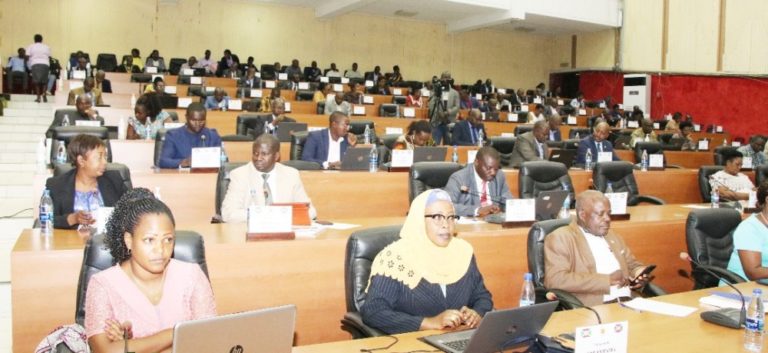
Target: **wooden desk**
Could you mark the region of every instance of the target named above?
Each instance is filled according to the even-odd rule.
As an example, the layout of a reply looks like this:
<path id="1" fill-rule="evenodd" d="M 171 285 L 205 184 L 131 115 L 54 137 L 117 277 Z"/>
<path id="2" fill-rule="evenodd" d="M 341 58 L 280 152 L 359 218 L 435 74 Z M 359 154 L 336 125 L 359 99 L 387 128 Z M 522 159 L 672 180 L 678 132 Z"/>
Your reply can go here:
<path id="1" fill-rule="evenodd" d="M 246 242 L 244 238 L 245 224 L 209 224 L 199 218 L 194 224 L 178 220 L 184 211 L 175 211 L 178 229 L 193 229 L 205 237 L 207 263 L 219 313 L 228 313 L 290 303 L 297 305 L 297 345 L 343 340 L 349 338 L 339 327 L 339 321 L 345 312 L 344 263 L 346 241 L 349 234 L 364 227 L 402 224 L 403 217 L 384 218 L 332 219 L 341 222 L 357 224 L 363 227 L 345 231 L 326 230 L 312 240 Z M 77 280 L 81 264 L 84 239 L 75 232 L 56 230 L 51 238 L 42 237 L 37 230 L 25 230 L 18 239 L 11 253 L 13 352 L 29 352 L 51 330 L 61 324 L 73 322 L 74 316 Z M 632 220 L 612 222 L 612 228 L 622 236 L 637 258 L 644 262 L 657 264 L 654 282 L 672 293 L 692 289 L 692 283 L 678 274 L 679 270 L 690 270 L 689 265 L 679 260 L 678 253 L 686 249 L 684 233 L 685 222 L 689 209 L 678 206 L 641 206 L 631 208 Z M 528 228 L 502 229 L 498 224 L 457 225 L 458 235 L 473 244 L 479 268 L 493 297 L 495 307 L 503 308 L 515 306 L 518 301 L 520 277 L 527 271 L 526 248 Z M 183 210 L 188 210 L 197 205 L 188 204 Z"/>
<path id="2" fill-rule="evenodd" d="M 665 158 L 668 165 L 677 165 L 685 168 L 698 169 L 702 166 L 707 165 L 714 165 L 714 157 L 713 152 L 704 151 L 700 152 L 696 151 L 664 151 Z M 623 160 L 633 163 L 640 163 L 635 157 L 634 150 L 615 150 L 618 157 Z"/>
<path id="3" fill-rule="evenodd" d="M 635 353 L 680 352 L 743 352 L 743 330 L 734 330 L 707 323 L 700 319 L 699 312 L 712 309 L 698 304 L 698 299 L 708 295 L 708 289 L 661 296 L 653 299 L 663 302 L 699 308 L 696 312 L 682 318 L 644 312 L 639 313 L 615 304 L 600 305 L 593 308 L 599 312 L 604 323 L 629 321 L 628 351 Z M 543 330 L 544 335 L 554 336 L 567 332 L 572 333 L 576 327 L 587 326 L 597 324 L 594 314 L 584 309 L 555 312 Z M 386 337 L 357 340 L 351 340 L 315 345 L 294 347 L 293 353 L 357 352 L 361 349 L 369 349 L 388 346 L 393 339 Z M 425 331 L 397 335 L 399 342 L 390 349 L 380 352 L 434 351 L 433 347 L 417 339 L 439 331 Z M 739 284 L 740 289 L 746 293 L 757 285 L 753 283 Z"/>

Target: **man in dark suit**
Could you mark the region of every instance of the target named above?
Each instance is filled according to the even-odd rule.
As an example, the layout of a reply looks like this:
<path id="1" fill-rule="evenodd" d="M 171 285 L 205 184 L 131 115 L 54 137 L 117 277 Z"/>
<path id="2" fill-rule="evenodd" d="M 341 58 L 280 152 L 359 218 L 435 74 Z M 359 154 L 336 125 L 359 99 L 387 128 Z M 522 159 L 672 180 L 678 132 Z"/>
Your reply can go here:
<path id="1" fill-rule="evenodd" d="M 100 89 L 102 93 L 112 93 L 111 85 L 111 81 L 105 78 L 105 72 L 102 70 L 98 70 L 95 76 L 95 87 L 96 89 Z"/>
<path id="2" fill-rule="evenodd" d="M 252 130 L 252 134 L 256 138 L 265 133 L 276 135 L 280 123 L 285 122 L 296 122 L 295 119 L 285 116 L 285 102 L 282 98 L 272 99 L 271 106 L 272 113 L 268 115 L 262 115 L 256 120 L 251 120 L 246 123 L 246 128 Z"/>
<path id="3" fill-rule="evenodd" d="M 606 139 L 610 134 L 610 127 L 607 122 L 602 121 L 595 126 L 593 134 L 583 139 L 579 142 L 575 164 L 581 165 L 585 164 L 587 151 L 591 151 L 592 159 L 592 163 L 598 162 L 598 156 L 599 152 L 611 152 L 613 161 L 618 161 L 620 160 L 614 151 L 612 143 Z"/>
<path id="4" fill-rule="evenodd" d="M 454 145 L 471 146 L 477 146 L 482 131 L 482 135 L 483 142 L 487 141 L 487 135 L 484 128 L 484 124 L 480 121 L 481 113 L 478 109 L 472 109 L 469 113 L 467 119 L 458 122 L 454 125 L 452 141 Z"/>
<path id="5" fill-rule="evenodd" d="M 522 163 L 526 161 L 541 160 L 545 160 L 548 155 L 548 148 L 546 144 L 549 129 L 548 124 L 545 120 L 540 120 L 535 123 L 532 131 L 527 132 L 518 136 L 513 150 L 510 162 L 511 166 L 518 169 Z"/>
<path id="6" fill-rule="evenodd" d="M 231 68 L 236 67 L 240 65 L 239 57 L 231 52 L 228 48 L 224 51 L 224 55 L 219 62 L 217 68 L 216 72 L 216 76 L 220 77 L 228 73 Z"/>
<path id="7" fill-rule="evenodd" d="M 499 173 L 500 165 L 500 155 L 494 148 L 487 146 L 478 150 L 475 161 L 464 168 L 452 174 L 444 190 L 451 196 L 457 215 L 483 217 L 487 215 L 502 212 L 507 199 L 511 199 L 512 197 L 503 172 Z"/>
<path id="8" fill-rule="evenodd" d="M 373 81 L 375 85 L 379 80 L 379 79 L 384 77 L 380 70 L 380 66 L 375 66 L 374 70 L 375 71 L 366 73 L 365 78 L 365 80 L 372 81 Z"/>
<path id="9" fill-rule="evenodd" d="M 314 162 L 321 164 L 324 169 L 339 169 L 341 166 L 341 162 L 346 151 L 350 147 L 354 147 L 357 143 L 357 137 L 349 131 L 350 118 L 340 112 L 333 112 L 329 118 L 329 128 L 311 132 L 309 134 L 304 145 L 301 158 L 302 160 Z"/>
<path id="10" fill-rule="evenodd" d="M 562 118 L 558 115 L 555 115 L 549 118 L 548 123 L 549 131 L 547 141 L 561 141 L 562 139 L 560 128 L 562 122 Z"/>
<path id="11" fill-rule="evenodd" d="M 261 79 L 255 75 L 256 73 L 256 68 L 252 66 L 248 68 L 247 75 L 241 78 L 238 83 L 238 87 L 249 89 L 257 89 L 261 88 Z"/>
<path id="12" fill-rule="evenodd" d="M 310 67 L 305 67 L 304 70 L 304 77 L 310 82 L 317 82 L 319 81 L 322 74 L 321 70 L 318 68 L 317 63 L 316 61 L 312 61 Z"/>

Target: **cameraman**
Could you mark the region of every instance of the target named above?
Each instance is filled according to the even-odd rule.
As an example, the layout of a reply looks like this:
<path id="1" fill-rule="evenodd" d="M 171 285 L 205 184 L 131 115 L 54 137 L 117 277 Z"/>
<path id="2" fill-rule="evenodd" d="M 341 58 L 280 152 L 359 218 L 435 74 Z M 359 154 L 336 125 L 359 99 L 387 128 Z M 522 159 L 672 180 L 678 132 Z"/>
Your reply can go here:
<path id="1" fill-rule="evenodd" d="M 449 71 L 443 72 L 439 81 L 435 80 L 433 83 L 433 91 L 430 97 L 429 104 L 429 116 L 432 127 L 432 134 L 435 145 L 446 144 L 451 144 L 448 140 L 448 124 L 455 123 L 459 109 L 459 95 L 457 91 L 452 88 L 453 80 Z"/>

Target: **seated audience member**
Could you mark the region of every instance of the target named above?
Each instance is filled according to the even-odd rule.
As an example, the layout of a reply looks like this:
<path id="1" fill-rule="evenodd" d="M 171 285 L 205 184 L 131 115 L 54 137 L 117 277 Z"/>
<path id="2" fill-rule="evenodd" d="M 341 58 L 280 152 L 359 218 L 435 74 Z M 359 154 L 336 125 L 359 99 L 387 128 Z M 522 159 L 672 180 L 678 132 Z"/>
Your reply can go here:
<path id="1" fill-rule="evenodd" d="M 453 202 L 457 215 L 464 216 L 484 217 L 488 215 L 502 212 L 507 199 L 513 199 L 503 172 L 499 172 L 500 168 L 500 154 L 493 147 L 487 146 L 479 149 L 475 160 L 472 164 L 468 164 L 462 169 L 452 174 L 445 188 Z"/>
<path id="2" fill-rule="evenodd" d="M 206 97 L 205 104 L 205 108 L 208 110 L 228 110 L 229 98 L 226 92 L 223 88 L 217 87 L 214 91 L 214 95 Z"/>
<path id="3" fill-rule="evenodd" d="M 547 288 L 565 290 L 574 295 L 586 306 L 593 306 L 630 297 L 632 289 L 640 289 L 649 281 L 646 275 L 633 284 L 629 280 L 637 277 L 646 267 L 636 259 L 621 237 L 610 230 L 610 202 L 600 191 L 588 190 L 578 195 L 576 201 L 576 218 L 568 226 L 560 227 L 551 234 L 547 235 L 544 242 L 545 269 L 544 284 Z"/>
<path id="4" fill-rule="evenodd" d="M 312 61 L 310 67 L 305 67 L 304 70 L 304 77 L 310 82 L 319 82 L 322 75 L 322 71 L 318 68 L 317 63 L 316 61 Z"/>
<path id="5" fill-rule="evenodd" d="M 562 119 L 558 114 L 557 116 L 553 116 L 547 120 L 548 126 L 548 134 L 547 141 L 562 141 L 562 137 L 560 129 L 562 123 Z"/>
<path id="6" fill-rule="evenodd" d="M 150 56 L 146 59 L 145 66 L 144 64 L 145 70 L 149 67 L 153 67 L 157 68 L 157 72 L 160 73 L 167 71 L 165 63 L 163 58 L 159 56 L 159 51 L 155 49 L 151 52 Z"/>
<path id="7" fill-rule="evenodd" d="M 664 130 L 668 132 L 670 132 L 674 134 L 678 134 L 680 133 L 680 129 L 679 125 L 681 121 L 683 115 L 679 112 L 675 112 L 673 115 L 671 120 L 668 120 Z"/>
<path id="8" fill-rule="evenodd" d="M 209 50 L 205 50 L 204 55 L 197 63 L 193 68 L 203 68 L 206 70 L 206 74 L 211 74 L 215 72 L 217 70 L 213 67 L 217 65 L 216 64 L 212 59 L 211 61 L 211 51 Z"/>
<path id="9" fill-rule="evenodd" d="M 493 308 L 491 293 L 485 287 L 482 275 L 477 266 L 472 246 L 465 240 L 454 237 L 456 220 L 459 218 L 453 209 L 450 198 L 444 191 L 437 189 L 424 192 L 414 199 L 404 225 L 400 232 L 400 238 L 379 252 L 372 264 L 366 299 L 360 311 L 365 324 L 391 334 L 423 330 L 433 330 L 452 329 L 461 327 L 476 328 L 484 314 Z"/>
<path id="10" fill-rule="evenodd" d="M 12 84 L 12 80 L 17 77 L 21 79 L 22 83 L 22 92 L 26 93 L 28 88 L 29 76 L 27 65 L 26 50 L 23 48 L 18 48 L 18 55 L 16 56 L 10 57 L 6 67 L 8 70 L 7 74 L 9 79 Z"/>
<path id="11" fill-rule="evenodd" d="M 653 122 L 649 119 L 643 119 L 641 123 L 641 127 L 636 129 L 632 132 L 630 141 L 630 145 L 633 149 L 638 141 L 643 142 L 658 142 L 657 136 L 653 130 Z"/>
<path id="12" fill-rule="evenodd" d="M 349 84 L 350 89 L 349 92 L 344 93 L 343 97 L 344 101 L 345 101 L 351 104 L 363 104 L 363 93 L 358 91 L 358 83 L 355 81 L 350 81 Z"/>
<path id="13" fill-rule="evenodd" d="M 412 150 L 416 147 L 433 146 L 434 142 L 431 137 L 431 126 L 427 120 L 417 120 L 410 123 L 407 129 L 407 133 L 398 137 L 393 146 L 393 149 L 406 150 Z"/>
<path id="14" fill-rule="evenodd" d="M 91 65 L 83 54 L 79 54 L 77 58 L 77 65 L 70 67 L 69 78 L 74 79 L 76 71 L 81 71 L 86 78 L 92 77 L 92 72 Z"/>
<path id="15" fill-rule="evenodd" d="M 571 100 L 569 105 L 575 109 L 585 108 L 585 102 L 583 93 L 579 91 L 578 93 L 577 91 L 576 97 Z"/>
<path id="16" fill-rule="evenodd" d="M 140 96 L 135 105 L 134 110 L 135 116 L 129 119 L 127 130 L 126 138 L 130 140 L 137 139 L 155 139 L 158 130 L 162 128 L 166 122 L 171 122 L 172 118 L 168 113 L 162 110 L 162 106 L 158 94 L 151 92 Z M 147 137 L 147 126 L 149 126 L 149 137 Z"/>
<path id="17" fill-rule="evenodd" d="M 340 92 L 336 92 L 332 99 L 327 99 L 325 105 L 324 110 L 324 114 L 327 115 L 337 112 L 341 113 L 348 116 L 352 113 L 352 108 L 348 101 L 344 101 L 344 95 Z"/>
<path id="18" fill-rule="evenodd" d="M 542 97 L 548 97 L 550 96 L 550 92 L 546 89 L 546 85 L 542 82 L 540 82 L 535 88 L 536 94 L 537 96 Z"/>
<path id="19" fill-rule="evenodd" d="M 369 94 L 384 95 L 389 95 L 390 91 L 389 86 L 385 77 L 381 76 L 374 87 L 371 87 L 368 91 Z"/>
<path id="20" fill-rule="evenodd" d="M 106 74 L 103 70 L 97 70 L 95 77 L 95 88 L 99 90 L 104 93 L 112 93 L 111 82 L 111 81 L 105 78 Z"/>
<path id="21" fill-rule="evenodd" d="M 254 63 L 254 59 L 255 60 L 253 56 L 249 56 L 247 59 L 247 61 L 245 64 L 241 65 L 241 70 L 244 74 L 245 73 L 251 68 L 255 68 L 258 73 L 258 69 Z"/>
<path id="22" fill-rule="evenodd" d="M 741 152 L 744 158 L 751 158 L 753 167 L 763 166 L 766 162 L 766 157 L 764 153 L 761 153 L 764 151 L 766 143 L 766 138 L 761 135 L 754 135 L 750 137 L 749 144 L 739 147 L 737 151 Z"/>
<path id="23" fill-rule="evenodd" d="M 423 106 L 421 91 L 420 89 L 416 89 L 415 87 L 412 87 L 410 91 L 408 96 L 406 98 L 406 105 L 407 107 L 411 107 L 422 108 Z"/>
<path id="24" fill-rule="evenodd" d="M 539 121 L 544 121 L 547 119 L 544 115 L 544 106 L 541 104 L 536 104 L 534 110 L 527 113 L 527 124 L 531 124 L 535 123 Z"/>
<path id="25" fill-rule="evenodd" d="M 296 122 L 295 119 L 285 116 L 285 101 L 281 98 L 277 98 L 271 101 L 271 114 L 267 115 L 260 115 L 258 119 L 247 122 L 245 127 L 252 129 L 254 137 L 257 137 L 265 133 L 272 135 L 275 135 L 279 127 L 279 124 L 283 122 Z"/>
<path id="26" fill-rule="evenodd" d="M 223 76 L 231 76 L 231 72 L 236 66 L 240 64 L 239 57 L 236 55 L 231 53 L 230 49 L 225 49 L 223 55 L 221 59 L 218 63 L 216 70 L 216 76 L 220 77 Z"/>
<path id="27" fill-rule="evenodd" d="M 546 98 L 544 106 L 543 104 L 544 110 L 544 116 L 547 120 L 548 119 L 554 116 L 559 116 L 559 114 L 557 110 L 557 101 L 553 98 Z"/>
<path id="28" fill-rule="evenodd" d="M 280 143 L 274 136 L 267 134 L 262 134 L 253 142 L 252 157 L 252 162 L 237 168 L 230 172 L 230 183 L 222 204 L 222 219 L 227 223 L 246 222 L 247 218 L 247 210 L 252 202 L 258 205 L 270 205 L 274 203 L 310 203 L 309 215 L 311 219 L 316 219 L 316 211 L 305 191 L 298 170 L 278 163 L 280 159 Z"/>
<path id="29" fill-rule="evenodd" d="M 484 115 L 485 115 L 483 120 L 488 121 L 497 122 L 500 120 L 498 108 L 499 107 L 497 98 L 489 98 L 487 106 L 486 104 Z"/>
<path id="30" fill-rule="evenodd" d="M 522 134 L 517 137 L 513 150 L 510 162 L 511 166 L 518 169 L 522 163 L 526 161 L 545 160 L 548 158 L 548 148 L 546 142 L 549 132 L 548 123 L 544 120 L 539 120 L 534 125 L 533 130 Z"/>
<path id="31" fill-rule="evenodd" d="M 291 65 L 286 68 L 285 72 L 289 78 L 293 78 L 295 74 L 296 75 L 301 79 L 302 75 L 302 70 L 299 64 L 299 60 L 297 59 L 293 59 Z"/>
<path id="32" fill-rule="evenodd" d="M 357 137 L 348 131 L 350 122 L 349 117 L 338 111 L 332 113 L 329 118 L 329 128 L 316 131 L 309 132 L 303 148 L 301 159 L 322 164 L 324 169 L 339 169 L 344 155 L 349 147 L 355 147 L 357 143 Z"/>
<path id="33" fill-rule="evenodd" d="M 187 61 L 188 62 L 183 63 L 180 68 L 182 70 L 193 70 L 198 67 L 197 66 L 197 60 L 195 56 L 190 56 Z"/>
<path id="34" fill-rule="evenodd" d="M 141 73 L 142 69 L 137 65 L 135 65 L 132 57 L 129 56 L 124 58 L 121 64 L 116 70 L 117 72 L 124 73 Z"/>
<path id="35" fill-rule="evenodd" d="M 279 76 L 277 74 L 286 72 L 285 71 L 285 67 L 281 66 L 282 65 L 278 62 L 275 62 L 273 65 L 275 76 L 275 77 Z"/>
<path id="36" fill-rule="evenodd" d="M 685 121 L 680 124 L 680 135 L 676 134 L 672 137 L 678 138 L 682 138 L 684 141 L 682 145 L 681 150 L 686 151 L 694 151 L 698 149 L 697 143 L 693 140 L 692 136 L 693 128 L 693 124 L 689 122 Z"/>
<path id="37" fill-rule="evenodd" d="M 607 121 L 611 127 L 613 127 L 617 126 L 623 117 L 623 113 L 622 112 L 619 104 L 614 104 L 609 112 L 607 112 Z"/>
<path id="38" fill-rule="evenodd" d="M 249 89 L 261 89 L 261 78 L 256 76 L 257 70 L 255 67 L 249 67 L 246 75 L 238 80 L 238 87 Z"/>
<path id="39" fill-rule="evenodd" d="M 94 103 L 97 105 L 103 105 L 102 94 L 101 90 L 95 88 L 95 80 L 91 77 L 87 77 L 83 82 L 83 86 L 73 89 L 69 91 L 67 105 L 74 105 L 76 100 L 80 96 L 86 96 L 90 98 L 92 103 Z"/>
<path id="40" fill-rule="evenodd" d="M 331 63 L 330 66 L 330 68 L 326 70 L 325 75 L 327 77 L 341 77 L 341 73 L 340 72 L 337 68 L 335 63 Z"/>
<path id="41" fill-rule="evenodd" d="M 359 71 L 358 70 L 358 65 L 357 63 L 353 63 L 351 67 L 352 68 L 348 70 L 347 69 L 343 76 L 352 79 L 361 79 L 363 78 L 363 74 Z"/>
<path id="42" fill-rule="evenodd" d="M 174 325 L 180 322 L 216 316 L 216 306 L 210 283 L 198 264 L 172 259 L 175 241 L 175 222 L 172 212 L 162 201 L 158 200 L 146 189 L 134 189 L 119 200 L 107 224 L 105 241 L 114 259 L 115 265 L 92 276 L 88 284 L 85 301 L 85 333 L 93 353 L 118 352 L 168 352 L 172 349 Z"/>
<path id="43" fill-rule="evenodd" d="M 454 125 L 452 139 L 453 145 L 470 146 L 476 146 L 480 143 L 484 144 L 487 139 L 487 135 L 484 128 L 484 125 L 481 121 L 481 112 L 477 109 L 471 109 L 466 119 L 458 122 Z M 480 137 L 482 131 L 482 142 L 480 141 L 481 135 Z"/>
<path id="44" fill-rule="evenodd" d="M 640 106 L 634 106 L 633 109 L 629 115 L 627 120 L 630 121 L 637 121 L 639 124 L 644 119 L 644 115 L 643 111 L 638 107 Z"/>
<path id="45" fill-rule="evenodd" d="M 54 95 L 53 91 L 54 85 L 56 81 L 60 76 L 62 68 L 58 59 L 49 56 L 49 69 L 50 67 L 47 85 L 46 90 L 47 88 L 47 95 Z M 48 102 L 45 99 L 44 102 Z"/>
<path id="46" fill-rule="evenodd" d="M 95 212 L 101 207 L 112 207 L 127 189 L 118 171 L 106 171 L 107 157 L 106 145 L 102 140 L 94 136 L 81 134 L 72 139 L 67 148 L 68 157 L 74 169 L 47 180 L 46 187 L 50 192 L 54 207 L 54 228 L 74 229 L 79 225 L 88 226 L 96 222 Z"/>
<path id="47" fill-rule="evenodd" d="M 100 121 L 100 126 L 104 126 L 105 122 L 104 118 L 99 115 L 98 111 L 92 109 L 92 99 L 87 95 L 79 95 L 75 100 L 76 114 L 73 116 L 62 115 L 54 118 L 54 119 L 46 133 L 46 137 L 52 137 L 54 127 L 64 126 L 64 120 L 65 116 L 69 120 L 68 124 L 73 126 L 77 125 L 77 121 Z"/>
<path id="48" fill-rule="evenodd" d="M 298 88 L 300 81 L 300 75 L 298 74 L 290 74 L 292 75 L 288 75 L 288 80 L 279 81 L 278 86 L 279 88 L 291 91 L 296 91 L 300 88 Z"/>
<path id="49" fill-rule="evenodd" d="M 757 189 L 757 207 L 760 211 L 751 215 L 743 220 L 736 229 L 733 234 L 733 251 L 731 254 L 727 269 L 750 281 L 768 278 L 768 234 L 768 208 L 765 206 L 768 198 L 768 181 L 764 181 Z"/>
<path id="50" fill-rule="evenodd" d="M 620 160 L 614 151 L 612 143 L 607 139 L 611 131 L 610 126 L 604 121 L 597 124 L 593 130 L 593 133 L 579 142 L 576 157 L 576 164 L 583 165 L 586 163 L 586 157 L 587 151 L 591 151 L 592 163 L 596 163 L 600 152 L 610 152 L 612 155 L 612 160 L 616 162 Z"/>
<path id="51" fill-rule="evenodd" d="M 140 72 L 143 72 L 144 68 L 144 62 L 141 57 L 139 49 L 135 48 L 134 47 L 131 51 L 131 56 L 133 65 L 135 65 L 139 67 Z"/>
<path id="52" fill-rule="evenodd" d="M 317 103 L 321 102 L 325 102 L 327 100 L 327 96 L 332 90 L 332 86 L 331 84 L 323 83 L 322 82 L 318 84 L 318 88 L 314 93 L 313 98 L 313 102 Z"/>
<path id="53" fill-rule="evenodd" d="M 478 100 L 474 97 L 470 95 L 470 93 L 466 90 L 462 90 L 459 92 L 460 104 L 460 109 L 476 109 L 480 108 L 480 104 Z"/>
<path id="54" fill-rule="evenodd" d="M 379 82 L 380 78 L 384 77 L 384 76 L 381 72 L 380 66 L 377 65 L 372 72 L 368 72 L 365 76 L 365 80 L 371 81 L 375 83 Z"/>
<path id="55" fill-rule="evenodd" d="M 281 98 L 281 89 L 278 87 L 271 89 L 271 90 L 269 95 L 264 95 L 260 102 L 260 112 L 271 112 L 271 102 L 276 99 Z"/>
<path id="56" fill-rule="evenodd" d="M 740 173 L 743 163 L 743 154 L 737 151 L 727 150 L 721 152 L 725 160 L 725 164 L 724 169 L 715 173 L 710 176 L 709 181 L 711 188 L 718 191 L 721 201 L 729 201 L 748 200 L 750 191 L 754 190 L 755 186 L 747 175 Z"/>
<path id="57" fill-rule="evenodd" d="M 144 90 L 144 93 L 156 92 L 162 94 L 165 92 L 165 83 L 162 77 L 160 76 L 156 76 L 153 80 L 152 84 L 147 85 Z"/>
<path id="58" fill-rule="evenodd" d="M 388 73 L 386 76 L 388 79 L 389 84 L 391 85 L 399 83 L 403 81 L 403 78 L 398 65 L 394 65 L 396 66 L 393 66 L 393 71 L 392 73 Z"/>
<path id="59" fill-rule="evenodd" d="M 186 112 L 186 123 L 184 127 L 168 130 L 166 134 L 159 161 L 159 168 L 169 168 L 190 167 L 191 163 L 191 152 L 193 147 L 221 147 L 221 139 L 215 129 L 208 129 L 206 126 L 206 109 L 200 102 L 194 102 L 187 107 Z"/>

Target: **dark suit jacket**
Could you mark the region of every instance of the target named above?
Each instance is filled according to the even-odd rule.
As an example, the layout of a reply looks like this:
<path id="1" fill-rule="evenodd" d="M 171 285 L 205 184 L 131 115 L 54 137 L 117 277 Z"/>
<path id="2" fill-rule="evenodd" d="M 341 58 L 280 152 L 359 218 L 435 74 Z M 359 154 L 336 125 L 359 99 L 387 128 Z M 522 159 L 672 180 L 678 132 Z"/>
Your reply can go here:
<path id="1" fill-rule="evenodd" d="M 377 83 L 379 78 L 384 76 L 382 73 L 376 74 L 373 72 L 368 72 L 367 74 L 366 72 L 364 79 L 367 80 L 373 81 L 374 85 Z"/>
<path id="2" fill-rule="evenodd" d="M 102 82 L 101 89 L 102 93 L 112 93 L 111 82 L 110 80 L 106 79 L 105 78 Z"/>
<path id="3" fill-rule="evenodd" d="M 77 169 L 73 169 L 65 173 L 55 177 L 49 178 L 46 183 L 46 188 L 50 190 L 54 208 L 54 228 L 73 229 L 78 226 L 69 226 L 66 219 L 68 215 L 74 212 L 75 180 Z M 127 190 L 122 178 L 119 172 L 112 170 L 106 170 L 102 176 L 97 178 L 98 186 L 105 207 L 113 207 L 117 201 Z"/>
<path id="4" fill-rule="evenodd" d="M 466 120 L 462 120 L 454 125 L 452 136 L 452 143 L 455 145 L 470 146 L 477 145 L 477 139 L 473 143 L 472 139 L 471 124 Z M 484 140 L 487 140 L 487 134 L 484 128 L 484 124 L 479 123 L 474 127 L 475 131 L 475 140 L 479 137 L 478 129 L 483 131 Z"/>
<path id="5" fill-rule="evenodd" d="M 265 125 L 272 122 L 274 118 L 272 114 L 259 115 L 259 119 L 254 120 L 250 120 L 245 122 L 246 130 L 251 129 L 252 131 L 252 135 L 256 138 L 265 132 Z M 296 120 L 292 118 L 286 116 L 283 121 L 286 122 L 296 122 Z"/>
<path id="6" fill-rule="evenodd" d="M 598 151 L 594 137 L 591 135 L 579 142 L 576 159 L 575 163 L 581 165 L 585 164 L 586 154 L 587 150 L 591 150 L 593 163 L 597 162 L 598 156 Z M 612 143 L 607 140 L 602 141 L 603 147 L 603 152 L 612 152 L 613 157 L 613 161 L 618 161 L 620 160 L 614 151 Z"/>
<path id="7" fill-rule="evenodd" d="M 230 68 L 225 57 L 222 57 L 218 64 L 216 74 L 216 76 L 220 76 L 223 75 L 224 71 Z M 239 58 L 237 55 L 233 54 L 231 56 L 233 61 L 239 65 L 240 63 Z"/>
<path id="8" fill-rule="evenodd" d="M 309 132 L 302 151 L 301 160 L 310 161 L 322 164 L 327 161 L 330 141 L 329 140 L 329 132 L 327 128 L 321 130 Z M 344 137 L 340 147 L 340 155 L 342 159 L 349 145 L 346 137 Z"/>
<path id="9" fill-rule="evenodd" d="M 551 141 L 562 141 L 562 137 L 560 129 L 558 129 L 554 131 L 554 138 L 553 140 L 550 133 L 548 133 L 548 140 Z M 551 131 L 553 130 L 548 130 Z"/>
<path id="10" fill-rule="evenodd" d="M 390 91 L 388 87 L 379 88 L 378 86 L 374 86 L 370 88 L 366 91 L 370 94 L 383 95 L 390 95 Z"/>
<path id="11" fill-rule="evenodd" d="M 535 138 L 532 131 L 529 131 L 517 137 L 510 161 L 511 166 L 518 169 L 522 163 L 526 161 L 542 160 L 548 158 L 548 148 L 545 142 L 542 146 L 544 158 L 540 157 L 538 151 Z"/>
<path id="12" fill-rule="evenodd" d="M 455 208 L 456 214 L 462 216 L 474 216 L 475 209 L 479 208 L 481 190 L 478 190 L 475 180 L 474 172 L 474 164 L 470 163 L 462 169 L 453 173 L 450 177 L 444 189 L 450 196 Z M 503 209 L 507 199 L 512 199 L 513 197 L 506 182 L 506 178 L 503 172 L 499 171 L 493 180 L 488 183 L 488 194 L 493 202 Z M 466 189 L 466 192 L 462 192 L 462 188 Z"/>
<path id="13" fill-rule="evenodd" d="M 243 87 L 251 89 L 257 89 L 261 88 L 261 79 L 258 77 L 254 77 L 249 84 L 248 80 L 250 80 L 246 77 L 241 77 L 238 83 L 238 87 Z"/>

